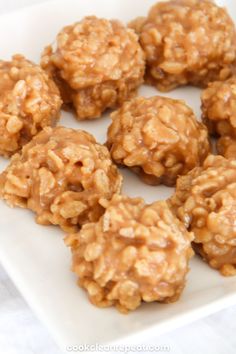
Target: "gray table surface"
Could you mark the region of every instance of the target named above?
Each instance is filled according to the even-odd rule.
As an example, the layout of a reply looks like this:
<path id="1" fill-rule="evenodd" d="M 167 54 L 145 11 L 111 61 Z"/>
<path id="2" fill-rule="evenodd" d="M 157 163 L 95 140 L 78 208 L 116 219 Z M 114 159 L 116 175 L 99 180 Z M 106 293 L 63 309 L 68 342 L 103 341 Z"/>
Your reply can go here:
<path id="1" fill-rule="evenodd" d="M 61 350 L 56 345 L 47 329 L 41 324 L 22 297 L 10 279 L 0 264 L 0 354 L 63 354 Z M 236 305 L 227 309 L 169 333 L 160 337 L 154 338 L 144 344 L 159 345 L 169 345 L 171 354 L 201 354 L 236 354 Z M 46 0 L 0 0 L 0 13 L 11 11 L 29 5 L 45 1 Z"/>

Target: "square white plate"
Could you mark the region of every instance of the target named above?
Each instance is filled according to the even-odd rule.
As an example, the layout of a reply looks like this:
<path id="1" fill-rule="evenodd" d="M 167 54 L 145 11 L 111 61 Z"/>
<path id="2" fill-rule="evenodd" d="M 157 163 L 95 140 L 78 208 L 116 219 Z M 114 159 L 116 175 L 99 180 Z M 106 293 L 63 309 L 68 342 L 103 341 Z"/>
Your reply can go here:
<path id="1" fill-rule="evenodd" d="M 70 270 L 70 252 L 64 245 L 62 232 L 56 227 L 43 227 L 36 224 L 32 213 L 26 210 L 8 208 L 4 203 L 0 201 L 0 259 L 11 277 L 28 302 L 42 320 L 49 328 L 60 346 L 65 349 L 67 345 L 90 344 L 139 343 L 145 340 L 150 336 L 154 336 L 219 310 L 236 302 L 236 278 L 225 278 L 221 276 L 196 257 L 192 260 L 186 288 L 181 298 L 177 303 L 165 305 L 155 303 L 142 305 L 138 310 L 125 316 L 117 312 L 114 308 L 98 309 L 90 304 L 84 291 L 77 287 L 75 277 Z M 123 21 L 127 21 L 135 17 L 144 15 L 155 0 L 60 0 L 31 7 L 12 13 L 1 16 L 0 21 L 0 58 L 9 59 L 12 54 L 18 52 L 37 62 L 44 47 L 53 41 L 58 31 L 65 25 L 78 20 L 84 16 L 93 14 L 109 18 L 117 18 Z M 172 189 L 164 187 L 151 187 L 141 183 L 137 177 L 127 171 L 122 171 L 125 175 L 123 192 L 131 196 L 143 196 L 147 202 L 165 198 L 172 193 Z M 63 112 L 61 124 L 69 127 L 85 129 L 93 133 L 100 142 L 105 142 L 106 128 L 109 124 L 109 118 L 105 117 L 99 120 L 87 122 L 78 122 L 68 113 Z M 169 97 L 185 99 L 199 117 L 200 109 L 199 90 L 189 87 L 169 92 Z M 236 20 L 236 4 L 234 0 L 217 2 L 226 6 L 232 17 Z M 140 94 L 147 96 L 159 94 L 155 89 L 148 87 L 141 87 Z M 6 166 L 8 161 L 0 158 L 0 171 Z"/>

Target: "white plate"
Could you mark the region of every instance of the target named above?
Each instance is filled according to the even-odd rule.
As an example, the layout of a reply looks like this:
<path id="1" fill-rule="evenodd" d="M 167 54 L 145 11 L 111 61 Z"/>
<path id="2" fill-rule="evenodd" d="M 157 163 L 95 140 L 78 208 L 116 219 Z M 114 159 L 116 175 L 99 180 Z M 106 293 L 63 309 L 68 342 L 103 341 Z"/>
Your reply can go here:
<path id="1" fill-rule="evenodd" d="M 70 271 L 70 252 L 64 245 L 62 232 L 56 227 L 43 227 L 35 224 L 33 214 L 27 210 L 13 209 L 8 208 L 4 203 L 0 201 L 0 259 L 11 277 L 29 303 L 38 315 L 50 329 L 59 345 L 64 349 L 68 345 L 77 345 L 81 343 L 93 344 L 130 343 L 139 343 L 146 340 L 148 336 L 154 336 L 219 310 L 236 302 L 236 278 L 224 278 L 197 258 L 192 260 L 186 288 L 181 298 L 177 303 L 165 305 L 155 303 L 142 305 L 138 310 L 125 316 L 117 312 L 114 308 L 98 309 L 89 303 L 85 292 L 76 286 L 75 276 Z M 27 8 L 14 13 L 5 15 L 0 18 L 0 57 L 7 60 L 14 53 L 19 52 L 24 54 L 31 59 L 37 61 L 44 46 L 53 41 L 57 32 L 65 25 L 78 20 L 85 15 L 93 14 L 109 18 L 116 18 L 126 21 L 146 13 L 149 7 L 155 0 L 69 0 L 51 2 Z M 124 192 L 131 196 L 143 196 L 147 202 L 165 198 L 171 194 L 172 189 L 164 187 L 149 187 L 140 182 L 136 176 L 125 170 Z M 100 142 L 104 142 L 109 119 L 105 117 L 100 120 L 88 122 L 77 122 L 70 114 L 63 112 L 61 124 L 71 127 L 84 129 L 93 133 Z M 171 92 L 167 95 L 176 98 L 184 98 L 200 117 L 199 89 L 189 87 Z M 219 2 L 226 5 L 231 15 L 236 21 L 236 7 L 235 0 Z M 142 87 L 140 93 L 146 96 L 158 94 L 155 89 L 148 87 Z M 6 166 L 7 161 L 0 158 L 0 171 Z"/>

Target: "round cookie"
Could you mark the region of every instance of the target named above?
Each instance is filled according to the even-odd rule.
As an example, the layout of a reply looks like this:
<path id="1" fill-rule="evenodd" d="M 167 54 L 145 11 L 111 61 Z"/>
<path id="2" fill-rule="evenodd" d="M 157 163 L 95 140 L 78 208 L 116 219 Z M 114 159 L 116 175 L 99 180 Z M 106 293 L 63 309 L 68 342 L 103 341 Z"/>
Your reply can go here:
<path id="1" fill-rule="evenodd" d="M 212 135 L 225 136 L 230 136 L 236 138 L 236 76 L 233 77 L 223 82 L 219 81 L 209 83 L 208 87 L 203 91 L 201 96 L 202 106 L 202 118 L 204 122 L 207 126 L 209 131 Z"/>
<path id="2" fill-rule="evenodd" d="M 100 199 L 110 199 L 114 193 L 119 193 L 122 179 L 116 167 L 111 160 L 109 152 L 106 147 L 97 143 L 92 135 L 82 130 L 75 130 L 62 127 L 56 128 L 46 128 L 24 146 L 21 153 L 13 156 L 8 167 L 0 176 L 0 197 L 5 200 L 11 206 L 18 206 L 30 209 L 36 213 L 36 221 L 40 224 L 50 224 L 59 225 L 64 231 L 76 231 L 83 223 L 97 221 L 104 211 Z"/>
<path id="3" fill-rule="evenodd" d="M 84 225 L 79 233 L 68 235 L 65 243 L 71 247 L 73 257 L 72 268 L 79 278 L 79 284 L 87 290 L 90 301 L 100 307 L 115 305 L 120 311 L 125 312 L 136 309 L 142 301 L 149 302 L 157 301 L 162 302 L 172 302 L 178 299 L 184 287 L 186 274 L 188 270 L 188 263 L 193 253 L 191 246 L 192 234 L 187 231 L 182 223 L 173 215 L 166 202 L 162 201 L 146 205 L 142 199 L 123 196 L 114 195 L 112 199 L 104 204 L 105 212 L 98 222 Z"/>
<path id="4" fill-rule="evenodd" d="M 225 9 L 218 6 L 211 0 L 170 0 L 172 1 L 159 2 L 152 7 L 146 19 L 140 18 L 130 24 L 140 35 L 140 42 L 146 56 L 147 69 L 146 74 L 146 81 L 157 87 L 160 91 L 168 91 L 176 87 L 189 84 L 204 87 L 211 81 L 218 80 L 224 80 L 231 76 L 235 71 L 236 59 L 236 36 L 235 27 L 233 22 Z"/>
<path id="5" fill-rule="evenodd" d="M 61 91 L 64 102 L 74 106 L 78 119 L 92 119 L 100 116 L 106 109 L 115 107 L 136 94 L 136 90 L 143 81 L 145 66 L 144 54 L 139 44 L 137 36 L 134 31 L 123 26 L 119 21 L 113 20 L 100 19 L 94 16 L 90 16 L 77 23 L 63 28 L 57 37 L 55 50 L 50 46 L 46 48 L 42 56 L 41 64 L 43 68 L 51 72 Z"/>
<path id="6" fill-rule="evenodd" d="M 37 65 L 26 59 L 21 55 L 14 55 L 11 61 L 0 61 L 0 155 L 8 157 L 18 151 L 36 135 L 40 131 L 47 126 L 54 126 L 59 117 L 60 113 L 61 101 L 58 89 L 52 79 Z"/>
<path id="7" fill-rule="evenodd" d="M 198 167 L 190 171 L 188 175 L 180 177 L 177 182 L 176 191 L 175 195 L 169 200 L 179 219 L 184 222 L 186 227 L 194 233 L 194 248 L 209 264 L 212 267 L 219 270 L 223 275 L 227 276 L 236 274 L 236 232 L 235 228 L 236 212 L 236 160 L 229 160 L 219 156 L 210 155 L 205 161 L 202 167 Z"/>
<path id="8" fill-rule="evenodd" d="M 137 97 L 126 103 L 118 110 L 111 115 L 112 123 L 108 130 L 107 145 L 110 150 L 113 160 L 118 164 L 127 166 L 139 174 L 144 181 L 149 184 L 156 185 L 162 183 L 170 186 L 174 185 L 178 176 L 186 173 L 193 168 L 201 164 L 209 152 L 209 143 L 207 130 L 203 124 L 197 121 L 192 110 L 182 101 L 156 96 L 151 98 Z"/>

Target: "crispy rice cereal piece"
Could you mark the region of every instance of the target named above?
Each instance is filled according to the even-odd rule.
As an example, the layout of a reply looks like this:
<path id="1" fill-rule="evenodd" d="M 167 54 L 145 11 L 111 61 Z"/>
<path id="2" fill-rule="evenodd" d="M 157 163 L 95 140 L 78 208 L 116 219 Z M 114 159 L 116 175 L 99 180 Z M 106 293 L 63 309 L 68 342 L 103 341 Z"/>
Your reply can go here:
<path id="1" fill-rule="evenodd" d="M 136 94 L 136 90 L 143 81 L 145 66 L 144 54 L 138 42 L 138 38 L 134 31 L 123 26 L 119 21 L 102 19 L 90 16 L 77 23 L 63 28 L 57 37 L 57 47 L 54 52 L 51 46 L 47 47 L 42 56 L 41 64 L 43 68 L 51 72 L 58 83 L 65 103 L 71 102 L 74 106 L 78 119 L 92 119 L 101 116 L 102 112 L 109 108 L 115 107 Z"/>
<path id="2" fill-rule="evenodd" d="M 236 138 L 236 75 L 224 82 L 218 81 L 210 83 L 206 89 L 202 93 L 202 118 L 204 122 L 208 127 L 209 131 L 212 135 L 218 135 L 223 136 L 227 135 Z"/>
<path id="3" fill-rule="evenodd" d="M 205 161 L 203 167 L 198 167 L 194 169 L 187 175 L 179 178 L 177 182 L 176 192 L 170 201 L 177 215 L 187 228 L 194 233 L 194 249 L 209 263 L 211 267 L 218 269 L 223 275 L 227 276 L 236 274 L 236 181 L 236 160 L 228 160 L 223 157 L 210 155 Z"/>
<path id="4" fill-rule="evenodd" d="M 233 138 L 226 136 L 224 136 L 217 140 L 217 150 L 221 156 L 222 155 L 228 159 L 236 159 L 236 139 L 231 139 Z"/>
<path id="5" fill-rule="evenodd" d="M 234 25 L 230 17 L 225 9 L 217 6 L 213 1 L 207 0 L 173 0 L 158 3 L 152 7 L 145 21 L 141 19 L 134 21 L 130 24 L 140 35 L 140 43 L 146 55 L 147 63 L 147 68 L 146 77 L 147 81 L 162 91 L 168 91 L 178 86 L 189 84 L 200 86 L 206 86 L 209 81 L 220 80 L 225 80 L 235 72 L 236 54 L 236 34 Z"/>
<path id="6" fill-rule="evenodd" d="M 115 165 L 113 165 L 106 147 L 97 143 L 92 135 L 84 131 L 60 127 L 56 128 L 46 128 L 41 132 L 29 143 L 23 147 L 21 154 L 15 154 L 12 158 L 10 164 L 0 176 L 0 197 L 6 200 L 10 206 L 18 206 L 31 209 L 36 213 L 36 222 L 46 225 L 51 224 L 59 225 L 65 231 L 76 231 L 83 223 L 97 221 L 104 210 L 100 202 L 101 197 L 110 199 L 114 193 L 119 193 L 122 179 Z"/>
<path id="7" fill-rule="evenodd" d="M 6 61 L 0 60 L 0 155 L 8 157 L 21 149 L 23 145 L 30 141 L 37 133 L 45 127 L 54 125 L 59 117 L 60 108 L 62 103 L 59 95 L 59 91 L 52 79 L 41 68 L 20 55 L 14 55 L 11 61 Z"/>
<path id="8" fill-rule="evenodd" d="M 174 185 L 178 175 L 185 174 L 204 160 L 209 151 L 209 144 L 207 131 L 203 124 L 197 121 L 191 109 L 182 101 L 156 96 L 149 98 L 137 97 L 126 103 L 117 111 L 111 114 L 112 123 L 108 130 L 108 137 L 107 144 L 111 152 L 111 156 L 116 163 L 127 166 L 134 170 L 146 183 L 156 185 L 162 183 L 168 185 Z"/>
<path id="9" fill-rule="evenodd" d="M 128 27 L 132 29 L 133 29 L 139 36 L 142 31 L 142 29 L 146 21 L 146 17 L 142 16 L 140 16 L 129 22 Z"/>
<path id="10" fill-rule="evenodd" d="M 69 235 L 66 239 L 66 244 L 72 248 L 73 262 L 72 268 L 79 278 L 79 284 L 87 290 L 91 302 L 100 307 L 115 305 L 120 311 L 125 312 L 136 309 L 142 301 L 149 302 L 157 301 L 162 302 L 172 302 L 178 299 L 185 285 L 185 277 L 188 270 L 188 262 L 193 253 L 191 246 L 192 234 L 187 231 L 183 224 L 173 215 L 166 202 L 160 201 L 147 206 L 141 198 L 134 199 L 124 196 L 114 195 L 111 201 L 104 204 L 106 211 L 97 223 L 89 223 L 83 226 L 80 232 Z"/>

